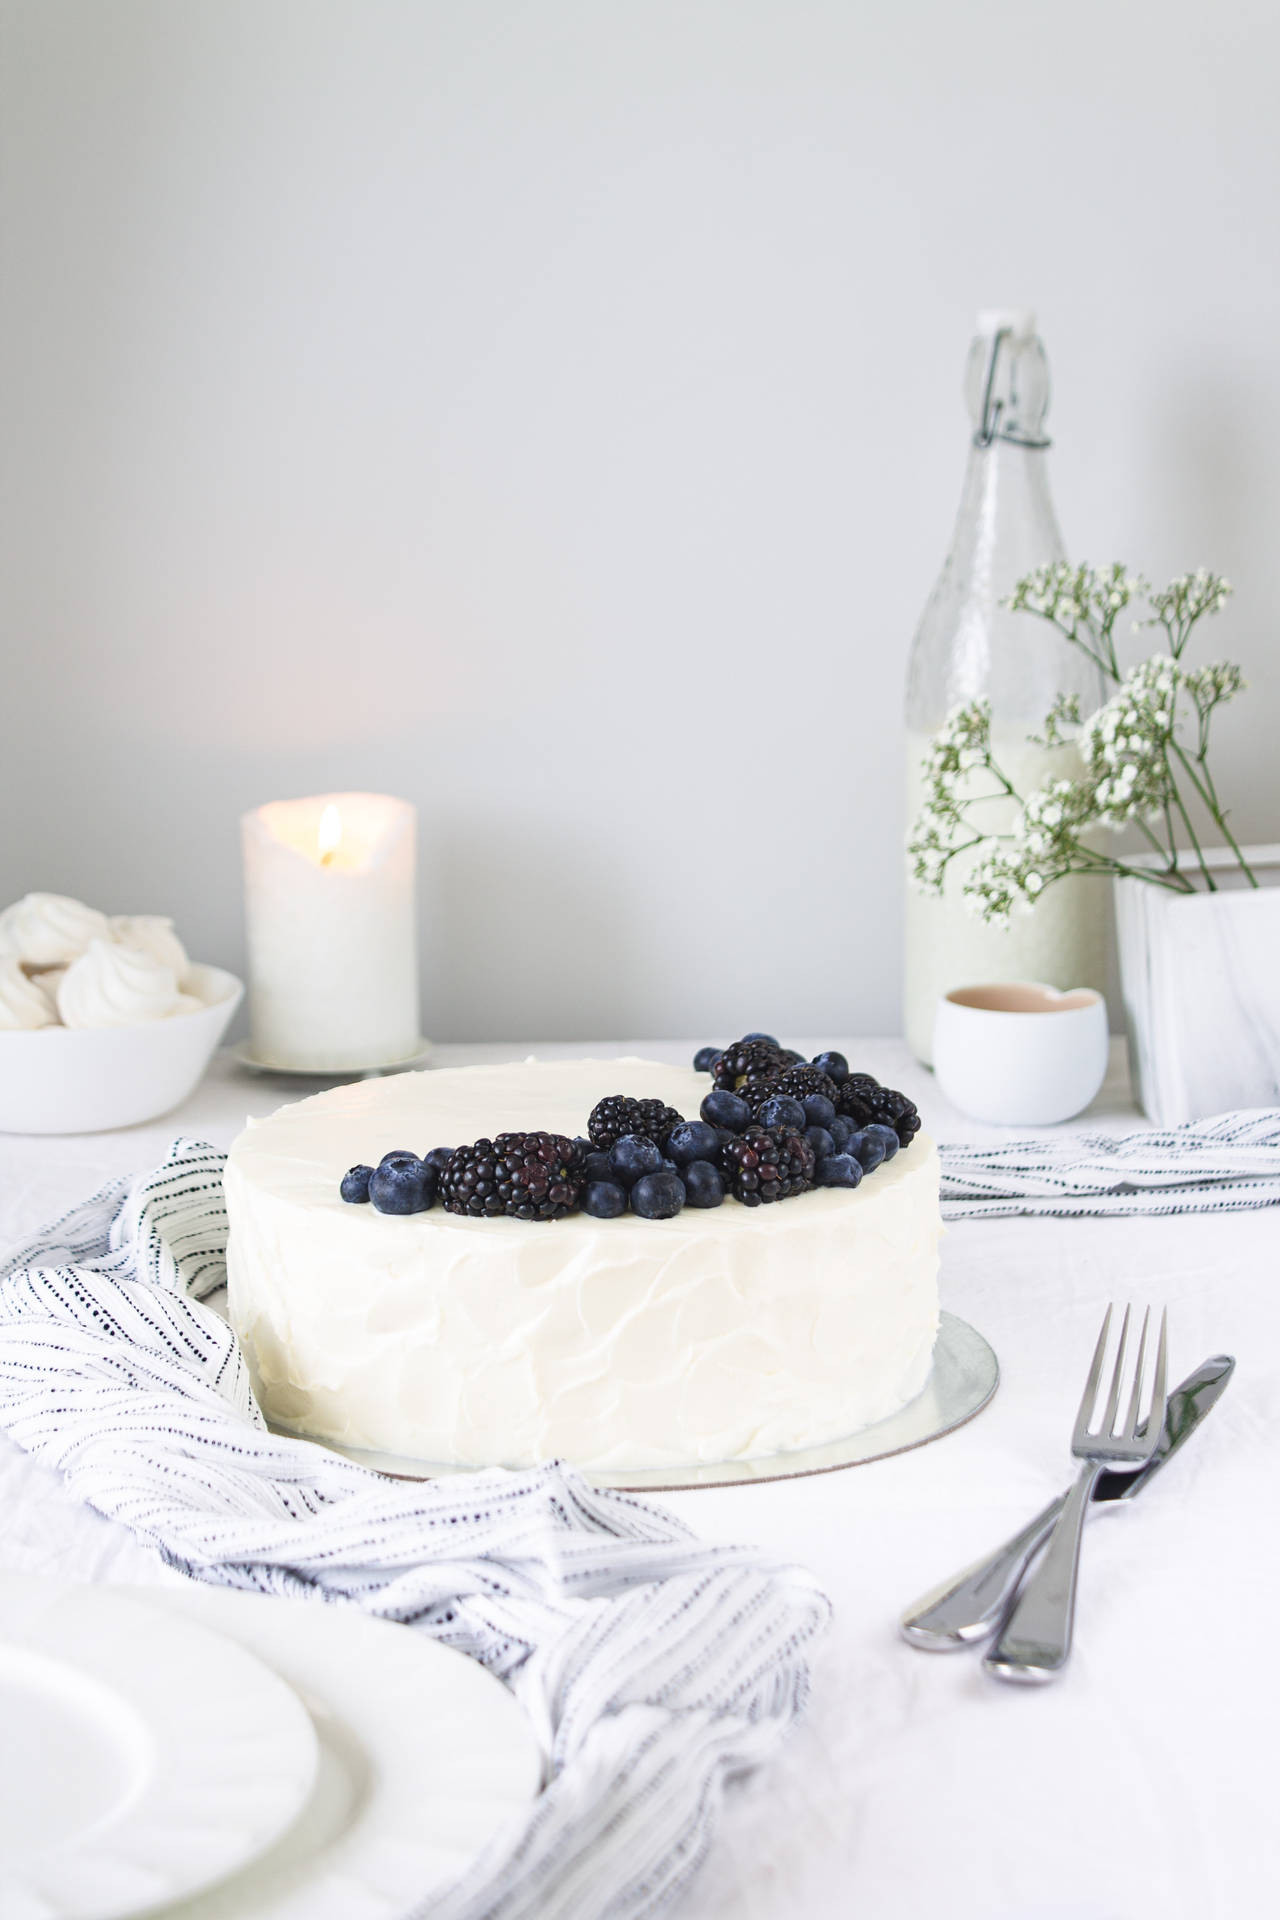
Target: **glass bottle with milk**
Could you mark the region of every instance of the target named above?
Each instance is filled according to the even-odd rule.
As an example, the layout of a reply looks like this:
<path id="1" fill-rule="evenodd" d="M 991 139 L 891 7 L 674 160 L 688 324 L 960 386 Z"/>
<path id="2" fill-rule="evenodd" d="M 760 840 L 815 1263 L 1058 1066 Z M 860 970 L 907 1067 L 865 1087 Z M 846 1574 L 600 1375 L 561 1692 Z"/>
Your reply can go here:
<path id="1" fill-rule="evenodd" d="M 1048 488 L 1045 424 L 1049 390 L 1047 363 L 1032 314 L 1021 311 L 980 313 L 964 385 L 974 433 L 952 547 L 917 630 L 910 659 L 906 708 L 907 818 L 909 828 L 923 803 L 921 765 L 929 740 L 958 704 L 983 696 L 992 706 L 992 753 L 1019 793 L 1075 771 L 1070 751 L 1030 745 L 1059 691 L 1078 694 L 1083 714 L 1102 701 L 1101 676 L 1088 660 L 1046 625 L 1002 605 L 1019 577 L 1040 565 L 1066 557 Z M 1051 886 L 1028 915 L 1015 915 L 1007 930 L 988 926 L 970 912 L 960 894 L 971 853 L 952 860 L 942 899 L 921 895 L 908 874 L 905 938 L 905 1028 L 913 1053 L 929 1063 L 936 1001 L 956 986 L 1015 980 L 1040 981 L 1063 989 L 1083 985 L 1105 988 L 1107 891 L 1095 878 L 1075 877 Z M 994 832 L 1012 822 L 1015 803 L 991 801 L 981 815 Z"/>

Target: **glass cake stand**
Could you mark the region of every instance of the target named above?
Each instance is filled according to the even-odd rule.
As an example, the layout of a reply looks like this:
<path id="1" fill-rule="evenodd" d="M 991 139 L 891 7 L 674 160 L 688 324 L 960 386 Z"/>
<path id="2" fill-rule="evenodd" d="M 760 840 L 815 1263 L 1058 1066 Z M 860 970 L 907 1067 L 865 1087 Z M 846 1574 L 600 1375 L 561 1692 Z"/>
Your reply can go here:
<path id="1" fill-rule="evenodd" d="M 932 1374 L 920 1394 L 897 1413 L 846 1438 L 811 1449 L 746 1460 L 611 1471 L 583 1468 L 583 1477 L 594 1485 L 621 1491 L 655 1493 L 762 1483 L 828 1472 L 870 1462 L 915 1448 L 948 1434 L 974 1417 L 990 1401 L 999 1381 L 999 1365 L 990 1344 L 969 1323 L 945 1311 L 941 1313 Z M 355 1462 L 397 1479 L 429 1479 L 473 1471 L 470 1467 L 426 1463 L 401 1456 L 346 1447 L 323 1441 L 330 1449 Z"/>

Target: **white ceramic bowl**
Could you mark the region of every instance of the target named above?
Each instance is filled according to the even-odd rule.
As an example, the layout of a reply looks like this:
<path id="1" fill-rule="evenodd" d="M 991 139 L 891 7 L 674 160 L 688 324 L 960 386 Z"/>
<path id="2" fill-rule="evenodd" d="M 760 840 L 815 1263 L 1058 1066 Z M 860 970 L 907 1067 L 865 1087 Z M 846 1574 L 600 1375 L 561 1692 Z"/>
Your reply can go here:
<path id="1" fill-rule="evenodd" d="M 200 1010 L 126 1027 L 83 1029 L 50 1028 L 0 1033 L 0 1132 L 66 1134 L 115 1129 L 159 1117 L 181 1103 L 200 1081 L 242 997 L 244 984 L 234 975 L 214 966 L 194 965 L 184 988 L 206 1003 Z"/>
<path id="2" fill-rule="evenodd" d="M 1107 1071 L 1109 1047 L 1107 1010 L 1101 994 L 1087 987 L 1061 992 L 1040 983 L 1021 982 L 956 988 L 938 1001 L 934 1034 L 934 1069 L 939 1086 L 956 1107 L 979 1120 L 1002 1125 L 1053 1125 L 1080 1113 L 1097 1095 Z"/>

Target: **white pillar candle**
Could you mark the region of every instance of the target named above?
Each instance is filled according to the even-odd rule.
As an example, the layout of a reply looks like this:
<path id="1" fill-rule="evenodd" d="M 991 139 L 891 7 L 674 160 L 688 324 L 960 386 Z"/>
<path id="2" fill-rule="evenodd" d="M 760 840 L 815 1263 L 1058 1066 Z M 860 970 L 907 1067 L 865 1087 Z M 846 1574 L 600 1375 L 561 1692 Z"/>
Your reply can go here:
<path id="1" fill-rule="evenodd" d="M 261 1063 L 288 1068 L 355 1070 L 392 1064 L 414 1053 L 420 1040 L 415 891 L 416 811 L 407 802 L 381 795 L 351 793 L 269 803 L 242 818 L 252 1048 Z"/>

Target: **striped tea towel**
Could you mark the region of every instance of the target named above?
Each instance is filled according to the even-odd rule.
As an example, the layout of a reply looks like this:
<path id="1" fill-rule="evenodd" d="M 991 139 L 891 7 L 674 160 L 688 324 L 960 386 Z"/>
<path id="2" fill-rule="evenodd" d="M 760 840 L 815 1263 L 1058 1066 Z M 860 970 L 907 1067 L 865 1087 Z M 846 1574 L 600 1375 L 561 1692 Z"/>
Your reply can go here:
<path id="1" fill-rule="evenodd" d="M 1159 1214 L 1250 1209 L 1280 1202 L 1280 1108 L 1265 1108 L 1229 1113 L 1163 1130 L 1154 1129 L 1118 1137 L 1065 1133 L 999 1143 L 941 1147 L 943 1218 L 950 1221 L 1014 1214 L 1082 1215 Z"/>
<path id="2" fill-rule="evenodd" d="M 212 1309 L 195 1303 L 222 1283 L 226 1235 L 219 1152 L 198 1142 L 177 1141 L 163 1166 L 135 1180 L 114 1182 L 0 1263 L 0 1427 L 96 1509 L 126 1524 L 186 1574 L 217 1584 L 360 1606 L 378 1616 L 408 1623 L 481 1661 L 521 1698 L 547 1751 L 548 1784 L 537 1803 L 453 1887 L 418 1910 L 437 1920 L 621 1920 L 650 1913 L 692 1874 L 708 1847 L 724 1782 L 765 1760 L 797 1716 L 807 1692 L 807 1647 L 826 1622 L 829 1604 L 807 1576 L 749 1548 L 707 1546 L 663 1510 L 619 1493 L 598 1491 L 561 1465 L 521 1473 L 495 1470 L 418 1484 L 388 1480 L 310 1443 L 267 1432 L 232 1331 Z"/>

